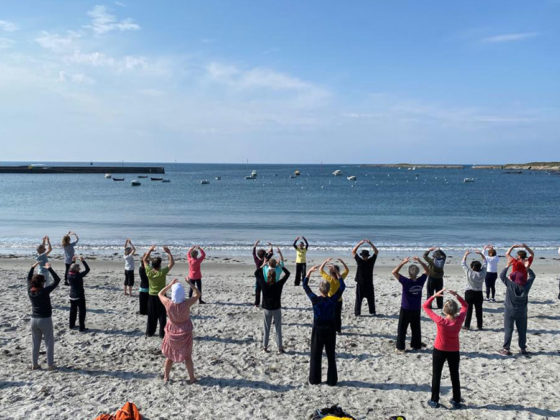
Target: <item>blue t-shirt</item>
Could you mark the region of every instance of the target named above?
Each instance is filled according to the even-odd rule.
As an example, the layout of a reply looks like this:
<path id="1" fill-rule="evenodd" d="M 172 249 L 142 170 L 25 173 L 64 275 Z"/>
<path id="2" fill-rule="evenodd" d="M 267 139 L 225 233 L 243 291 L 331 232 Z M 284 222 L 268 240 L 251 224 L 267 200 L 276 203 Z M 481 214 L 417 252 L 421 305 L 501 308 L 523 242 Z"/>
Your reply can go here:
<path id="1" fill-rule="evenodd" d="M 408 310 L 420 310 L 421 308 L 422 292 L 423 286 L 427 278 L 426 274 L 423 274 L 415 280 L 410 279 L 399 274 L 399 281 L 402 286 L 402 295 L 401 308 Z"/>

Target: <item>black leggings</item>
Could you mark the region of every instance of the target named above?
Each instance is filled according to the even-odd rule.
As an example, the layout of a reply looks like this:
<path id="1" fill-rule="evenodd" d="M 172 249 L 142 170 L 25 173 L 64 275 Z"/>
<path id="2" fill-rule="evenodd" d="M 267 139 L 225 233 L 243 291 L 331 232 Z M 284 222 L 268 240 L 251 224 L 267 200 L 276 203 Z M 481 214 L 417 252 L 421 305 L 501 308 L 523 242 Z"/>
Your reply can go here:
<path id="1" fill-rule="evenodd" d="M 69 264 L 65 263 L 65 268 L 64 283 L 65 285 L 69 285 L 67 278 L 67 277 L 71 264 Z"/>
<path id="2" fill-rule="evenodd" d="M 461 397 L 459 373 L 459 367 L 460 355 L 459 351 L 443 351 L 433 348 L 433 367 L 432 390 L 432 395 L 431 399 L 436 402 L 439 402 L 440 384 L 442 371 L 445 361 L 447 360 L 449 368 L 453 391 L 453 400 L 457 402 L 461 402 Z"/>
<path id="3" fill-rule="evenodd" d="M 328 362 L 327 379 L 327 384 L 333 386 L 337 384 L 337 374 L 335 350 L 336 340 L 336 333 L 333 322 L 321 324 L 313 324 L 311 342 L 310 366 L 309 381 L 310 384 L 321 384 L 321 367 L 323 347 L 326 353 Z"/>
<path id="4" fill-rule="evenodd" d="M 341 331 L 341 319 L 342 305 L 343 301 L 337 301 L 335 308 L 335 328 L 338 333 L 342 332 Z"/>
<path id="5" fill-rule="evenodd" d="M 261 295 L 261 288 L 259 283 L 256 279 L 255 296 L 255 303 L 254 301 L 255 306 L 259 306 L 260 305 Z"/>
<path id="6" fill-rule="evenodd" d="M 165 308 L 161 302 L 158 295 L 148 295 L 148 313 L 146 333 L 147 336 L 154 336 L 156 329 L 159 320 L 159 335 L 162 339 L 164 336 L 164 331 L 166 323 L 166 312 Z"/>
<path id="7" fill-rule="evenodd" d="M 143 291 L 139 292 L 139 313 L 142 315 L 147 315 L 148 313 L 148 299 L 149 295 L 148 292 L 141 292 Z"/>
<path id="8" fill-rule="evenodd" d="M 305 277 L 306 273 L 306 263 L 296 263 L 296 271 L 294 284 L 295 286 L 299 286 L 301 282 L 301 280 Z"/>
<path id="9" fill-rule="evenodd" d="M 81 298 L 76 300 L 70 300 L 70 313 L 69 324 L 70 328 L 74 328 L 76 323 L 76 318 L 79 310 L 79 318 L 78 316 L 79 324 L 79 330 L 82 331 L 85 329 L 86 307 L 86 302 L 85 298 Z"/>
<path id="10" fill-rule="evenodd" d="M 126 270 L 124 271 L 125 275 L 124 286 L 128 286 L 132 287 L 134 284 L 134 271 L 132 270 Z"/>
<path id="11" fill-rule="evenodd" d="M 443 289 L 443 278 L 437 279 L 432 277 L 428 277 L 427 284 L 427 299 L 428 299 L 437 292 Z M 443 308 L 443 297 L 437 297 L 436 300 L 438 310 Z"/>
<path id="12" fill-rule="evenodd" d="M 475 311 L 476 315 L 478 329 L 482 329 L 483 325 L 483 311 L 482 307 L 483 303 L 483 292 L 481 291 L 467 290 L 465 293 L 465 300 L 468 304 L 467 314 L 465 320 L 465 327 L 470 329 L 470 325 L 473 311 L 473 306 L 475 307 Z"/>
<path id="13" fill-rule="evenodd" d="M 412 334 L 411 343 L 411 347 L 416 350 L 421 349 L 421 315 L 420 310 L 408 310 L 401 307 L 399 318 L 397 339 L 396 344 L 396 348 L 399 350 L 405 350 L 405 342 L 408 325 L 410 325 Z"/>
<path id="14" fill-rule="evenodd" d="M 367 286 L 366 291 L 369 287 L 371 289 L 368 293 L 364 294 L 363 291 L 364 287 L 357 283 L 356 284 L 356 294 L 354 310 L 355 316 L 361 316 L 361 310 L 362 302 L 364 298 L 367 300 L 368 305 L 370 314 L 376 314 L 375 299 L 375 294 L 373 285 Z"/>
<path id="15" fill-rule="evenodd" d="M 194 283 L 194 284 L 198 289 L 200 293 L 200 296 L 202 295 L 201 279 L 190 279 L 190 281 Z M 193 293 L 193 289 L 191 288 L 189 288 L 189 298 L 192 297 Z M 202 297 L 198 298 L 200 299 Z"/>
<path id="16" fill-rule="evenodd" d="M 490 293 L 493 300 L 495 297 L 495 285 L 497 277 L 497 273 L 495 273 L 487 272 L 486 275 L 485 279 L 486 289 L 486 295 L 487 299 L 490 298 Z"/>

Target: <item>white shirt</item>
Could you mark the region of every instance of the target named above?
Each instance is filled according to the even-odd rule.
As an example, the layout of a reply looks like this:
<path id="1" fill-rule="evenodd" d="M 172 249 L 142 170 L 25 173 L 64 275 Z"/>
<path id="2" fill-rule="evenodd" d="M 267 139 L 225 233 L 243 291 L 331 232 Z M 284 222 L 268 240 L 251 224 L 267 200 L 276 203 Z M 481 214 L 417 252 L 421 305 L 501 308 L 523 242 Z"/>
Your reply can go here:
<path id="1" fill-rule="evenodd" d="M 129 271 L 133 271 L 134 269 L 134 257 L 132 253 L 124 256 L 125 264 L 125 270 Z"/>
<path id="2" fill-rule="evenodd" d="M 484 256 L 486 261 L 488 265 L 487 270 L 487 272 L 492 273 L 497 273 L 498 271 L 498 267 L 499 257 L 498 255 L 492 256 L 490 256 L 486 255 L 486 250 Z"/>

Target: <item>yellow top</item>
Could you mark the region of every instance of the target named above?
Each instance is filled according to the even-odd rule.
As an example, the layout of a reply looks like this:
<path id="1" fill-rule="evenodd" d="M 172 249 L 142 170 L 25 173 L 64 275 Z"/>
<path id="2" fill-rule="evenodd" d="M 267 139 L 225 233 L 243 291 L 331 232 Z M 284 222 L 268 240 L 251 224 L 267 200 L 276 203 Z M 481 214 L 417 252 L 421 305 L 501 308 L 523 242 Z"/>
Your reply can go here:
<path id="1" fill-rule="evenodd" d="M 329 274 L 322 270 L 321 275 L 325 280 L 329 282 L 330 286 L 329 292 L 328 295 L 330 297 L 334 295 L 338 290 L 340 286 L 340 283 L 338 279 L 333 277 Z M 346 269 L 345 270 L 341 275 L 342 279 L 344 279 L 345 280 L 350 270 Z M 342 295 L 339 299 L 339 301 L 342 301 Z"/>
<path id="2" fill-rule="evenodd" d="M 296 249 L 296 263 L 306 263 L 306 257 L 307 249 L 298 247 Z"/>

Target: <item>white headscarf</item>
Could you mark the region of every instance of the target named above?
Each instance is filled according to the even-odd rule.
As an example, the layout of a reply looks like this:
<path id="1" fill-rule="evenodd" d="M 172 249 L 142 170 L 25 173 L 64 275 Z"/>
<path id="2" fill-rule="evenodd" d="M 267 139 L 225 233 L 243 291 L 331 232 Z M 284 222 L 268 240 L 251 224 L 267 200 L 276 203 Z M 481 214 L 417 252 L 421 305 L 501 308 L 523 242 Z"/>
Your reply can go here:
<path id="1" fill-rule="evenodd" d="M 185 299 L 185 291 L 183 287 L 180 283 L 176 283 L 172 286 L 171 291 L 171 299 L 173 303 L 178 304 L 182 303 Z"/>

